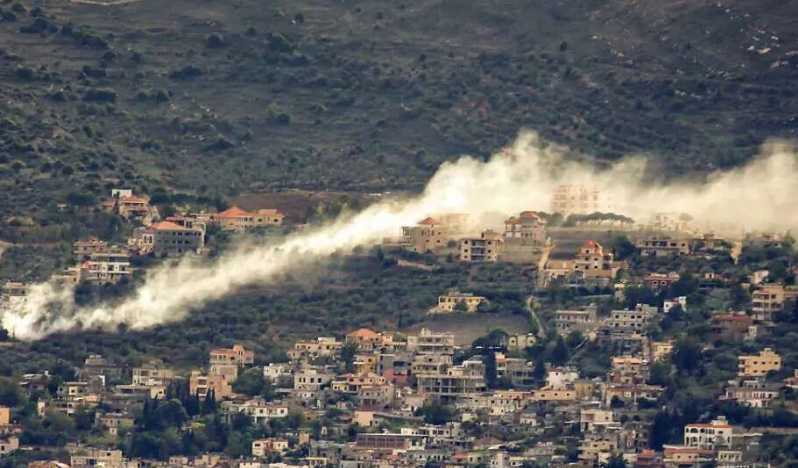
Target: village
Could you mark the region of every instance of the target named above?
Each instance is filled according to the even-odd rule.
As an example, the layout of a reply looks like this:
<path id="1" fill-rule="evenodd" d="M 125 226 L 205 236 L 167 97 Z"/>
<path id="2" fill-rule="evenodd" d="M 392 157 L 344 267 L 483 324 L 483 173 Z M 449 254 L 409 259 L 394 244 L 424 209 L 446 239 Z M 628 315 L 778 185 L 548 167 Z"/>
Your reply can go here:
<path id="1" fill-rule="evenodd" d="M 242 343 L 214 348 L 191 368 L 170 366 L 168 356 L 155 356 L 138 366 L 92 353 L 76 371 L 54 376 L 49 370 L 15 377 L 22 406 L 0 407 L 0 458 L 33 453 L 29 468 L 266 467 L 544 467 L 673 468 L 706 467 L 751 468 L 768 466 L 773 435 L 798 436 L 798 346 L 793 325 L 798 321 L 798 264 L 792 263 L 790 234 L 702 231 L 690 217 L 679 213 L 656 213 L 643 223 L 612 213 L 611 195 L 580 183 L 559 186 L 546 210 L 509 213 L 502 224 L 474 233 L 469 228 L 468 214 L 431 213 L 382 242 L 382 247 L 426 274 L 424 261 L 444 261 L 464 267 L 508 263 L 531 273 L 524 305 L 528 328 L 508 331 L 490 325 L 499 311 L 490 293 L 476 294 L 461 287 L 438 291 L 437 302 L 426 305 L 428 321 L 407 330 L 376 330 L 356 324 L 337 336 L 311 336 L 288 345 L 283 359 L 266 361 Z M 286 215 L 273 208 L 248 211 L 235 207 L 216 212 L 161 216 L 145 197 L 116 189 L 100 208 L 140 224 L 123 246 L 92 237 L 74 243 L 74 265 L 51 279 L 62 284 L 98 286 L 134 281 L 134 257 L 171 258 L 205 253 L 210 227 L 237 234 L 282 226 Z M 25 426 L 33 420 L 92 433 L 92 437 L 58 442 L 31 435 L 40 429 Z M 468 337 L 439 318 L 483 321 L 484 336 Z M 28 284 L 11 280 L 4 285 L 0 304 L 26 300 Z M 708 405 L 687 409 L 673 405 L 699 399 Z M 49 446 L 60 446 L 61 457 L 50 456 Z M 162 444 L 179 445 L 182 450 L 166 450 Z"/>

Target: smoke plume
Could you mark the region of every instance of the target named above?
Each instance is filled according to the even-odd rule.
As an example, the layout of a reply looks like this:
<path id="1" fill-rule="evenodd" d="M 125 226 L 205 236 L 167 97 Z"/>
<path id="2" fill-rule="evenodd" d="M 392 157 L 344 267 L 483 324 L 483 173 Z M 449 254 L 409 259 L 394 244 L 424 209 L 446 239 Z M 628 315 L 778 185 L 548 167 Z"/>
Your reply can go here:
<path id="1" fill-rule="evenodd" d="M 645 181 L 645 158 L 629 158 L 600 171 L 589 164 L 565 161 L 563 148 L 541 142 L 534 133 L 523 133 L 513 145 L 484 162 L 467 156 L 441 166 L 421 195 L 407 199 L 392 199 L 379 202 L 354 215 L 311 230 L 299 232 L 273 245 L 244 245 L 209 264 L 188 258 L 176 265 L 165 265 L 149 271 L 142 285 L 121 303 L 82 307 L 74 304 L 72 291 L 48 283 L 32 286 L 27 300 L 12 305 L 2 313 L 2 325 L 20 339 L 34 340 L 59 331 L 96 328 L 113 329 L 120 324 L 139 329 L 182 319 L 191 311 L 247 285 L 268 283 L 300 264 L 363 245 L 378 244 L 384 237 L 398 235 L 402 226 L 414 224 L 424 216 L 450 212 L 469 213 L 472 232 L 489 227 L 483 221 L 525 210 L 548 210 L 552 192 L 560 183 L 586 183 L 614 193 L 614 212 L 642 221 L 653 212 L 683 212 L 704 223 L 743 225 L 749 230 L 789 229 L 798 225 L 798 170 L 793 148 L 779 142 L 766 145 L 761 155 L 746 166 L 732 171 L 711 174 L 702 184 L 679 182 L 656 185 Z"/>

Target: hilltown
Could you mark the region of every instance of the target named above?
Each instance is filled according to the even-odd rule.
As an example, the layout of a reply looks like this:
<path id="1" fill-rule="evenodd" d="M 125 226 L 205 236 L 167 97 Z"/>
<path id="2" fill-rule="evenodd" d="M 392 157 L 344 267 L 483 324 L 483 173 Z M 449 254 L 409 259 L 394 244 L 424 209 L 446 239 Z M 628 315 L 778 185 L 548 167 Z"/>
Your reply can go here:
<path id="1" fill-rule="evenodd" d="M 174 368 L 163 355 L 135 366 L 92 353 L 68 380 L 45 370 L 16 378 L 26 406 L 0 407 L 0 457 L 59 444 L 33 438 L 22 420 L 32 411 L 45 422 L 90 430 L 96 436 L 64 445 L 62 457 L 29 462 L 35 468 L 97 467 L 116 468 L 169 467 L 463 467 L 607 467 L 612 468 L 767 467 L 770 437 L 798 434 L 798 355 L 793 349 L 796 333 L 779 334 L 798 322 L 796 264 L 777 261 L 776 252 L 791 252 L 793 239 L 787 234 L 751 233 L 726 240 L 695 229 L 687 215 L 659 213 L 641 227 L 623 216 L 603 214 L 599 193 L 584 187 L 566 186 L 553 195 L 552 210 L 562 218 L 531 210 L 508 215 L 502 227 L 469 234 L 466 214 L 431 214 L 383 243 L 384 249 L 395 249 L 406 263 L 425 270 L 425 258 L 444 258 L 461 265 L 511 264 L 529 272 L 534 292 L 524 300 L 530 327 L 524 334 L 488 327 L 475 339 L 448 329 L 437 317 L 490 319 L 497 306 L 492 296 L 454 289 L 440 291 L 437 302 L 428 304 L 429 324 L 406 330 L 355 329 L 343 336 L 319 336 L 295 342 L 282 359 L 266 361 L 242 344 L 214 349 L 193 368 Z M 174 256 L 204 252 L 207 225 L 236 233 L 283 224 L 284 214 L 272 209 L 247 212 L 236 207 L 217 213 L 160 217 L 145 199 L 123 191 L 104 203 L 104 209 L 143 221 L 124 247 L 93 238 L 75 243 L 76 266 L 53 279 L 70 284 L 102 285 L 131 279 L 130 256 Z M 260 437 L 237 440 L 237 450 L 221 447 L 198 454 L 144 457 L 118 441 L 176 428 L 186 437 L 206 437 L 226 427 L 257 433 Z M 678 392 L 710 381 L 712 407 L 671 408 Z M 9 281 L 3 289 L 3 302 L 25 300 L 27 284 Z M 733 278 L 713 268 L 722 259 L 734 265 L 751 265 L 744 277 Z M 568 306 L 549 310 L 540 306 L 539 296 L 560 294 Z M 607 237 L 608 226 L 634 235 Z"/>

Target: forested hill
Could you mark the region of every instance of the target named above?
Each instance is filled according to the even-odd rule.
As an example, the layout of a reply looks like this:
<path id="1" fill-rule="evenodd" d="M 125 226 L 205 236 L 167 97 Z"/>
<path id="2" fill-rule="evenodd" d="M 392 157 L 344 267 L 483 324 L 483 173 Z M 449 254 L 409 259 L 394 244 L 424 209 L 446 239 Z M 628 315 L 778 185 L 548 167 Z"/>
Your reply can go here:
<path id="1" fill-rule="evenodd" d="M 464 153 L 486 156 L 512 139 L 522 127 L 536 129 L 546 138 L 606 160 L 637 152 L 654 154 L 672 175 L 740 164 L 756 152 L 764 138 L 795 135 L 798 79 L 798 4 L 780 1 L 530 0 L 346 0 L 140 0 L 105 6 L 105 0 L 75 2 L 64 0 L 3 0 L 0 27 L 0 176 L 2 214 L 40 214 L 75 190 L 92 197 L 106 193 L 108 186 L 130 186 L 153 194 L 157 188 L 195 194 L 233 196 L 247 191 L 293 187 L 322 189 L 375 190 L 420 187 L 441 162 Z"/>

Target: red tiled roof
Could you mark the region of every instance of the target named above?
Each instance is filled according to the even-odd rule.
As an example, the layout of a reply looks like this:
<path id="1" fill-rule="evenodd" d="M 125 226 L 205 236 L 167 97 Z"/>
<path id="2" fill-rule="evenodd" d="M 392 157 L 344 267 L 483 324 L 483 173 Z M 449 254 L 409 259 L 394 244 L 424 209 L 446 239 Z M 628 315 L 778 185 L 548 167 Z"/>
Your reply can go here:
<path id="1" fill-rule="evenodd" d="M 146 203 L 149 201 L 148 200 L 137 196 L 131 195 L 132 196 L 124 197 L 119 198 L 122 202 L 129 203 Z"/>
<path id="2" fill-rule="evenodd" d="M 712 318 L 713 321 L 730 321 L 749 322 L 751 321 L 751 317 L 744 315 L 714 315 Z"/>
<path id="3" fill-rule="evenodd" d="M 366 328 L 361 328 L 346 335 L 349 337 L 356 337 L 369 338 L 378 336 L 378 333 Z"/>
<path id="4" fill-rule="evenodd" d="M 582 246 L 582 248 L 588 248 L 592 249 L 596 248 L 600 248 L 602 246 L 597 242 L 592 240 L 585 242 Z"/>
<path id="5" fill-rule="evenodd" d="M 523 211 L 525 212 L 521 212 L 519 218 L 524 219 L 536 219 L 540 217 L 535 212 L 531 211 Z"/>
<path id="6" fill-rule="evenodd" d="M 149 229 L 154 230 L 184 231 L 189 229 L 170 221 L 161 221 L 150 226 Z"/>
<path id="7" fill-rule="evenodd" d="M 218 218 L 237 218 L 243 216 L 247 216 L 251 214 L 243 210 L 236 206 L 234 206 L 226 210 L 215 215 Z"/>
<path id="8" fill-rule="evenodd" d="M 428 217 L 418 222 L 419 225 L 435 225 L 442 224 L 437 221 L 431 217 Z"/>

